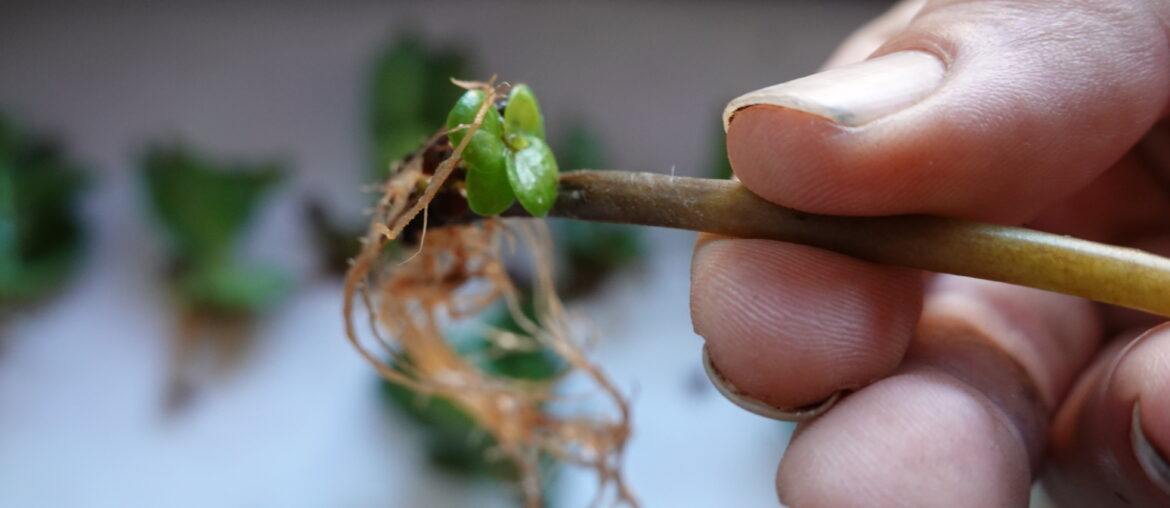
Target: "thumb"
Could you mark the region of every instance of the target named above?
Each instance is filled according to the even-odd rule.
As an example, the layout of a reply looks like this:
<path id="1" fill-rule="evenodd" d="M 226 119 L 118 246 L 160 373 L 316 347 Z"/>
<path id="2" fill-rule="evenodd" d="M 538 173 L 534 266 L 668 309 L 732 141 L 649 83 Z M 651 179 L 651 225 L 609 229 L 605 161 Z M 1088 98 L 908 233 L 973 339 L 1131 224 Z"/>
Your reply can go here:
<path id="1" fill-rule="evenodd" d="M 1166 41 L 1170 2 L 1131 1 L 1057 0 L 1049 1 L 929 1 L 908 26 L 885 43 L 868 60 L 749 93 L 730 102 L 724 115 L 729 157 L 739 179 L 755 193 L 780 204 L 810 212 L 849 215 L 925 213 L 1014 224 L 1031 219 L 1053 203 L 1074 193 L 1119 159 L 1165 111 L 1170 90 L 1170 44 Z"/>

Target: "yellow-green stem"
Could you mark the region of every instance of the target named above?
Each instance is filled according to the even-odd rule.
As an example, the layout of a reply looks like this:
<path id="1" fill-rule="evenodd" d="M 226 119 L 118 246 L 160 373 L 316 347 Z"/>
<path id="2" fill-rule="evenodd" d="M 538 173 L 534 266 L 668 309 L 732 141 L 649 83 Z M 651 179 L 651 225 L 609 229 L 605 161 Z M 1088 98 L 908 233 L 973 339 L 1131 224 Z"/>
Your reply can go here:
<path id="1" fill-rule="evenodd" d="M 738 182 L 619 171 L 582 170 L 561 175 L 558 198 L 549 215 L 591 221 L 635 224 L 701 231 L 742 238 L 771 239 L 818 247 L 874 262 L 973 277 L 1054 291 L 1170 317 L 1170 259 L 1140 251 L 1027 229 L 921 215 L 878 217 L 845 217 L 808 214 L 778 206 L 751 193 Z"/>

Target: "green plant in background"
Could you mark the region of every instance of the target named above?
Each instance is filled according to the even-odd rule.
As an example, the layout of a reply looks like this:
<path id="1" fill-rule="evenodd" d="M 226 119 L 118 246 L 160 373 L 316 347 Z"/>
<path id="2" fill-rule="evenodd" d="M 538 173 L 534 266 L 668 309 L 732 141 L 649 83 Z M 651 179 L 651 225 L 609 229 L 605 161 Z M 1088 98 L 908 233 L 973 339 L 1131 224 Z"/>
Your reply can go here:
<path id="1" fill-rule="evenodd" d="M 635 262 L 643 256 L 644 249 L 641 230 L 633 226 L 595 222 L 568 220 L 556 220 L 552 225 L 559 258 L 565 265 L 558 287 L 565 300 L 582 297 L 592 293 L 607 277 L 617 269 Z M 569 127 L 557 151 L 562 166 L 570 170 L 607 168 L 605 149 L 600 137 L 580 121 Z"/>
<path id="2" fill-rule="evenodd" d="M 446 119 L 451 106 L 460 96 L 463 91 L 451 83 L 451 79 L 470 75 L 469 59 L 465 53 L 452 48 L 437 48 L 426 45 L 419 37 L 405 36 L 388 46 L 376 56 L 368 82 L 367 97 L 367 128 L 370 151 L 370 181 L 383 180 L 398 162 L 421 147 L 424 141 L 436 133 Z M 340 224 L 331 219 L 322 203 L 313 202 L 308 205 L 307 218 L 315 243 L 329 273 L 344 274 L 350 260 L 360 249 L 360 239 L 365 229 L 364 224 L 355 221 L 354 225 Z"/>
<path id="3" fill-rule="evenodd" d="M 77 200 L 86 179 L 81 169 L 65 157 L 60 147 L 51 141 L 26 134 L 0 112 L 0 306 L 32 302 L 42 298 L 61 285 L 77 266 L 83 250 L 82 230 L 77 217 Z"/>
<path id="4" fill-rule="evenodd" d="M 171 241 L 175 258 L 174 282 L 177 295 L 184 306 L 201 311 L 233 315 L 254 313 L 272 305 L 287 293 L 290 281 L 285 273 L 269 266 L 247 263 L 239 258 L 237 248 L 246 227 L 264 195 L 283 178 L 284 171 L 276 164 L 227 164 L 210 161 L 179 145 L 151 148 L 141 160 L 149 200 L 155 215 Z"/>
<path id="5" fill-rule="evenodd" d="M 248 225 L 265 195 L 283 178 L 284 172 L 276 163 L 234 164 L 216 162 L 177 145 L 152 147 L 144 155 L 141 162 L 147 196 L 154 215 L 170 241 L 173 261 L 169 279 L 178 304 L 178 317 L 172 359 L 164 401 L 164 410 L 172 412 L 186 405 L 205 378 L 224 373 L 224 368 L 238 362 L 243 355 L 253 318 L 285 297 L 292 285 L 289 276 L 279 269 L 242 260 L 238 250 Z M 210 359 L 205 352 L 215 353 Z"/>
<path id="6" fill-rule="evenodd" d="M 475 421 L 465 412 L 446 399 L 417 393 L 400 385 L 382 380 L 381 385 L 384 393 L 393 404 L 408 415 L 424 429 L 429 457 L 433 464 L 445 471 L 470 476 L 489 475 L 514 479 L 516 472 L 511 464 L 490 460 L 488 451 L 494 446 L 492 438 L 477 430 Z M 470 334 L 457 341 L 459 353 L 478 360 L 477 367 L 489 373 L 523 380 L 545 380 L 557 375 L 564 367 L 562 360 L 546 350 L 522 351 L 502 349 L 482 335 Z M 482 321 L 486 326 L 501 333 L 524 333 L 508 312 L 498 309 Z M 533 317 L 531 300 L 525 306 L 525 313 Z"/>
<path id="7" fill-rule="evenodd" d="M 373 150 L 373 175 L 380 180 L 396 163 L 419 148 L 427 138 L 435 134 L 446 118 L 451 106 L 461 94 L 461 90 L 451 85 L 451 78 L 462 78 L 469 75 L 469 63 L 465 54 L 450 48 L 430 48 L 417 37 L 408 36 L 400 39 L 376 57 L 368 91 L 370 101 L 369 118 L 370 144 Z"/>
<path id="8" fill-rule="evenodd" d="M 709 172 L 711 178 L 722 179 L 730 179 L 733 175 L 733 171 L 729 161 L 726 145 L 726 135 L 720 127 L 714 136 L 711 151 L 711 164 Z"/>

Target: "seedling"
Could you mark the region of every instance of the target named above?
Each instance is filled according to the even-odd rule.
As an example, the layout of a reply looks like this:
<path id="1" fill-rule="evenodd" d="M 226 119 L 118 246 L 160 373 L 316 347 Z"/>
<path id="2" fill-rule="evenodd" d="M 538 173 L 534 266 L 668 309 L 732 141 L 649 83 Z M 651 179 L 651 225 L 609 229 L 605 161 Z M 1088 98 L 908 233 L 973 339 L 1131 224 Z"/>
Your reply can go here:
<path id="1" fill-rule="evenodd" d="M 363 248 L 347 274 L 345 305 L 347 337 L 383 377 L 417 392 L 439 395 L 458 407 L 492 437 L 495 453 L 518 465 L 528 506 L 540 506 L 538 460 L 542 453 L 596 470 L 605 486 L 614 486 L 615 501 L 636 504 L 620 476 L 620 461 L 628 433 L 629 406 L 599 368 L 588 361 L 552 287 L 550 256 L 542 222 L 504 220 L 506 216 L 555 216 L 592 221 L 671 227 L 744 238 L 770 239 L 811 245 L 876 262 L 976 277 L 1051 290 L 1170 316 L 1170 260 L 1132 249 L 1119 248 L 1036 231 L 927 216 L 859 218 L 812 215 L 780 207 L 752 194 L 738 182 L 614 171 L 574 171 L 552 178 L 556 166 L 548 164 L 536 100 L 525 98 L 509 122 L 510 100 L 500 114 L 495 100 L 528 96 L 528 88 L 516 87 L 506 95 L 489 83 L 458 83 L 469 90 L 452 111 L 446 132 L 432 138 L 423 150 L 405 159 L 386 181 Z M 611 415 L 567 415 L 553 407 L 559 401 L 551 382 L 522 382 L 493 374 L 468 361 L 443 337 L 446 322 L 479 314 L 502 300 L 523 332 L 490 337 L 500 347 L 537 344 L 561 355 L 569 369 L 585 374 L 615 410 Z M 531 319 L 521 312 L 519 294 L 503 267 L 504 248 L 519 239 L 533 251 L 536 311 Z M 393 367 L 358 335 L 352 315 L 357 297 L 368 308 L 377 349 L 390 357 Z M 383 252 L 389 241 L 402 238 L 411 245 L 397 259 Z M 508 171 L 509 160 L 525 158 L 526 171 Z M 524 155 L 534 145 L 539 156 Z"/>
<path id="2" fill-rule="evenodd" d="M 516 199 L 528 213 L 535 217 L 544 217 L 548 212 L 556 198 L 558 170 L 556 160 L 546 142 L 543 120 L 536 98 L 528 86 L 521 84 L 512 88 L 502 114 L 493 107 L 484 107 L 488 95 L 481 90 L 468 90 L 458 101 L 448 117 L 447 126 L 451 143 L 458 146 L 469 133 L 465 130 L 473 124 L 479 126 L 470 136 L 470 140 L 463 152 L 463 158 L 466 168 L 466 199 L 472 211 L 483 216 L 495 216 L 507 210 Z"/>

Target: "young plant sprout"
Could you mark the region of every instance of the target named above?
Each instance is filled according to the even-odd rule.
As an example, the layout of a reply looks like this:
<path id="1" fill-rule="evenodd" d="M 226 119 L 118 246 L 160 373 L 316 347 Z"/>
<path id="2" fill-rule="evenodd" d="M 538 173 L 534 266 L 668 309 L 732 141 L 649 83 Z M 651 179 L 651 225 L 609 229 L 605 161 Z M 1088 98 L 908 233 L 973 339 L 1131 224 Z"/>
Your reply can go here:
<path id="1" fill-rule="evenodd" d="M 517 464 L 528 506 L 540 506 L 538 463 L 542 453 L 596 470 L 603 486 L 614 485 L 617 502 L 636 503 L 620 477 L 620 460 L 629 431 L 627 403 L 599 369 L 585 358 L 568 318 L 553 290 L 547 237 L 542 222 L 502 217 L 547 215 L 594 221 L 670 227 L 738 237 L 781 240 L 824 248 L 871 261 L 982 278 L 1050 290 L 1170 316 L 1170 260 L 1146 253 L 1030 230 L 927 216 L 837 217 L 808 214 L 780 207 L 754 195 L 737 182 L 631 172 L 582 170 L 559 175 L 547 145 L 537 103 L 528 86 L 515 85 L 501 114 L 495 102 L 501 95 L 491 83 L 456 83 L 468 89 L 450 114 L 446 132 L 433 138 L 422 151 L 407 157 L 387 179 L 362 250 L 353 262 L 345 284 L 345 313 L 348 338 L 383 377 L 418 392 L 444 397 L 460 408 L 494 439 L 497 454 Z M 584 373 L 616 409 L 610 418 L 559 413 L 552 381 L 523 381 L 492 375 L 461 356 L 444 336 L 447 321 L 478 314 L 502 301 L 524 333 L 500 333 L 493 338 L 503 348 L 530 348 L 538 344 L 563 357 L 568 369 Z M 504 248 L 520 240 L 532 250 L 536 298 L 534 320 L 522 313 L 518 292 L 504 269 Z M 390 363 L 359 337 L 352 315 L 358 296 L 371 314 L 370 324 L 377 346 L 389 357 Z M 415 244 L 395 258 L 383 251 L 388 242 L 400 238 Z"/>
<path id="2" fill-rule="evenodd" d="M 433 139 L 419 152 L 406 158 L 385 182 L 363 249 L 354 260 L 345 282 L 346 334 L 357 349 L 384 378 L 419 393 L 447 400 L 487 433 L 494 444 L 489 457 L 508 462 L 516 469 L 526 506 L 542 506 L 541 465 L 548 457 L 595 470 L 600 481 L 599 496 L 610 491 L 616 502 L 637 505 L 620 474 L 621 459 L 628 434 L 629 406 L 618 390 L 584 355 L 581 329 L 574 326 L 554 290 L 550 239 L 543 222 L 528 220 L 506 220 L 488 215 L 474 221 L 465 220 L 473 211 L 498 215 L 518 200 L 526 213 L 544 215 L 556 198 L 556 165 L 544 139 L 543 120 L 528 87 L 514 86 L 501 115 L 495 102 L 502 96 L 491 83 L 459 83 L 469 90 L 457 103 L 450 116 L 453 126 Z M 484 370 L 479 363 L 461 353 L 447 337 L 449 323 L 478 316 L 502 305 L 516 326 L 513 330 L 495 330 L 485 334 L 497 350 L 516 352 L 544 349 L 560 357 L 566 370 L 552 378 L 522 379 Z M 556 393 L 556 383 L 575 372 L 596 387 L 601 401 L 611 409 L 606 415 L 573 410 L 568 404 L 581 398 Z M 514 245 L 526 246 L 532 261 L 532 317 L 523 309 L 522 296 L 505 268 L 505 254 Z M 359 298 L 370 313 L 371 339 L 360 338 L 353 317 L 354 299 Z M 396 239 L 408 244 L 408 248 L 387 250 L 385 245 Z M 427 221 L 433 211 L 437 221 Z"/>
<path id="3" fill-rule="evenodd" d="M 520 84 L 512 88 L 502 115 L 494 108 L 486 108 L 478 128 L 470 136 L 471 140 L 462 155 L 467 170 L 466 181 L 466 198 L 472 211 L 483 216 L 494 216 L 506 211 L 516 199 L 528 213 L 535 217 L 544 217 L 556 199 L 558 170 L 556 160 L 546 142 L 542 116 L 535 97 L 528 85 Z M 481 90 L 472 89 L 466 92 L 458 101 L 448 117 L 447 126 L 451 143 L 459 145 L 468 134 L 464 129 L 474 123 L 489 96 Z"/>

